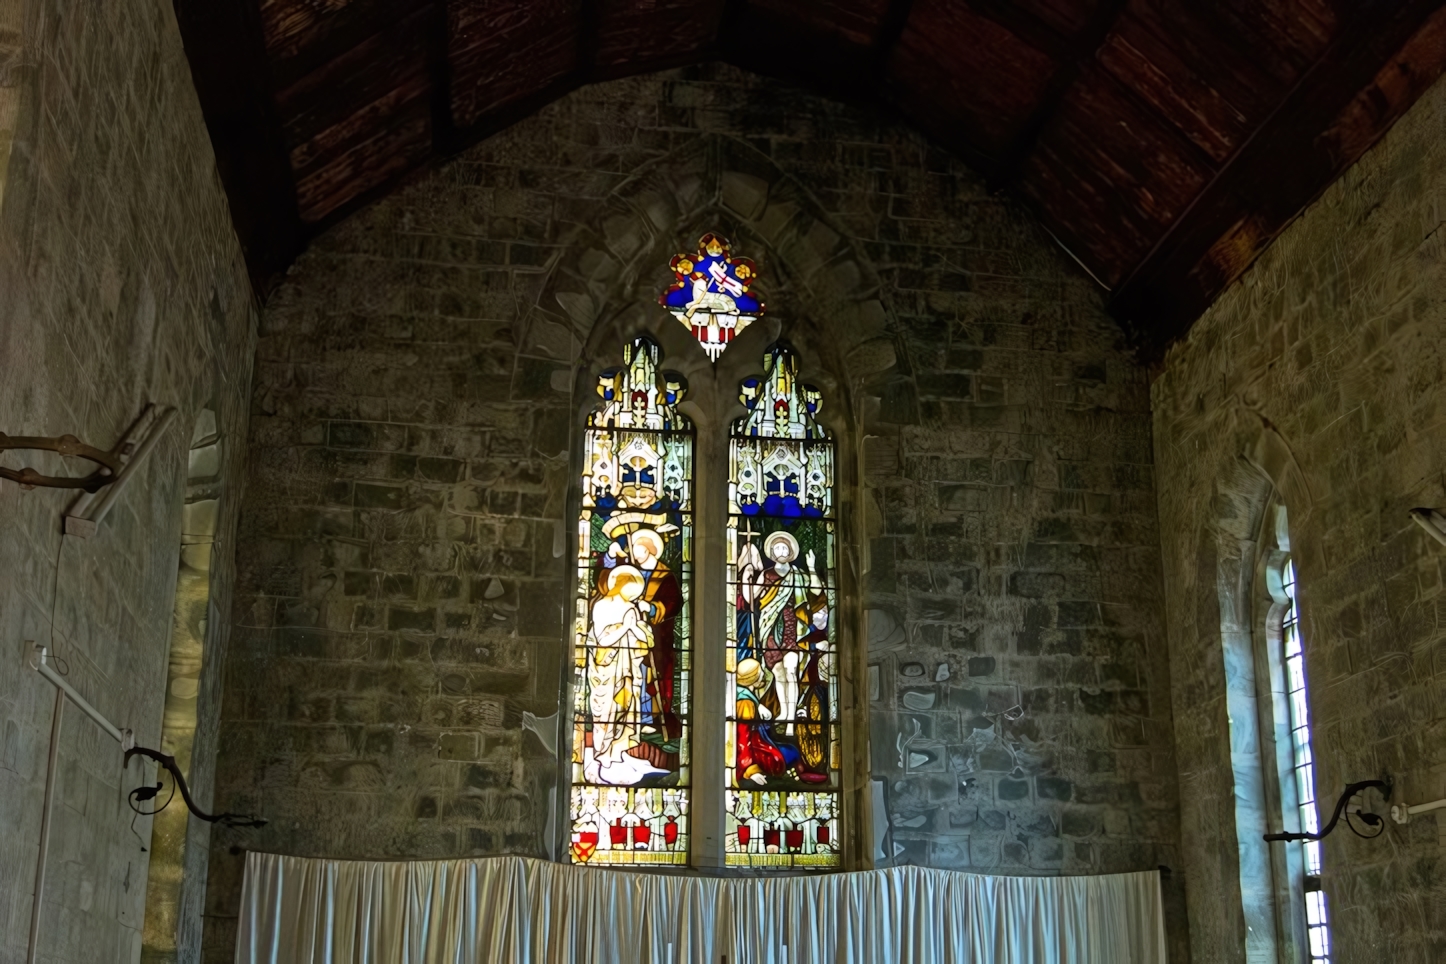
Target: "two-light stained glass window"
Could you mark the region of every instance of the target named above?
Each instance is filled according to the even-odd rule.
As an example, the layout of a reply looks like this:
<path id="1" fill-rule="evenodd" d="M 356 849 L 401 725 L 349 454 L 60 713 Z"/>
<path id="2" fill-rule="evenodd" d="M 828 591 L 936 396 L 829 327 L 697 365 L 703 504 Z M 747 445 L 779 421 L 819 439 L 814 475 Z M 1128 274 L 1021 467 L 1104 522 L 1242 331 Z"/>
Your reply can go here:
<path id="1" fill-rule="evenodd" d="M 697 654 L 724 669 L 723 718 L 703 721 L 709 739 L 722 739 L 724 772 L 704 774 L 714 806 L 721 800 L 725 864 L 750 867 L 827 868 L 840 865 L 837 534 L 834 442 L 818 419 L 823 395 L 800 379 L 798 356 L 782 341 L 767 350 L 760 375 L 743 379 L 738 391 L 746 413 L 732 424 L 727 440 L 727 518 L 697 520 L 709 532 L 724 532 L 727 579 L 698 591 L 694 585 L 694 471 L 698 462 L 693 425 L 676 407 L 687 387 L 683 377 L 662 371 L 659 345 L 641 336 L 624 349 L 622 367 L 603 371 L 584 437 L 575 629 L 571 822 L 571 859 L 586 864 L 688 864 L 691 813 L 700 799 L 690 764 L 691 743 L 700 730 L 690 711 L 695 591 L 726 593 L 722 650 Z M 753 262 L 733 256 L 727 240 L 709 232 L 693 253 L 677 255 L 670 265 L 677 279 L 659 299 L 714 361 L 765 308 L 749 289 L 758 276 Z"/>
<path id="2" fill-rule="evenodd" d="M 691 422 L 675 409 L 686 388 L 683 378 L 659 371 L 660 349 L 650 339 L 640 338 L 624 349 L 624 366 L 602 372 L 597 388 L 600 400 L 586 427 L 578 540 L 578 590 L 575 602 L 573 787 L 571 855 L 576 862 L 600 864 L 684 864 L 688 861 L 689 757 L 694 438 Z"/>

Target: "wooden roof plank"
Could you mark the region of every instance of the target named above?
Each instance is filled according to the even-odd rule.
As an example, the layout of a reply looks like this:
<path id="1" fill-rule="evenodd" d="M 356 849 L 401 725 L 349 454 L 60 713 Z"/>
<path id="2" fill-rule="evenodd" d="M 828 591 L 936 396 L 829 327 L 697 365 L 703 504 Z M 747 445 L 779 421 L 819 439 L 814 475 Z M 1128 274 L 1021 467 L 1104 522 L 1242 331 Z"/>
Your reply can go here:
<path id="1" fill-rule="evenodd" d="M 304 247 L 305 237 L 296 202 L 295 184 L 274 100 L 260 15 L 255 0 L 175 0 L 174 6 L 196 89 L 213 145 L 218 172 L 227 191 L 233 223 L 244 252 L 255 291 L 263 295 Z"/>
<path id="2" fill-rule="evenodd" d="M 1112 308 L 1151 354 L 1159 354 L 1174 339 L 1180 337 L 1221 291 L 1238 277 L 1273 238 L 1388 129 L 1416 97 L 1446 70 L 1446 11 L 1437 0 L 1373 0 L 1361 6 L 1352 21 L 1341 26 L 1340 35 L 1255 134 L 1217 174 L 1113 294 Z"/>

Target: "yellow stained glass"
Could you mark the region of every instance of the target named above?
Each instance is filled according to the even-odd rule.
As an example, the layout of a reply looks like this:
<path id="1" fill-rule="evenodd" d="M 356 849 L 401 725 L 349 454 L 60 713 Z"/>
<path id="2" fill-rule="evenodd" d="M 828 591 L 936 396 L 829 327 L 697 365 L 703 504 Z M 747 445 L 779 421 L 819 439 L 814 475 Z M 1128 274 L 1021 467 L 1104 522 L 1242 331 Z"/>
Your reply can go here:
<path id="1" fill-rule="evenodd" d="M 586 429 L 577 551 L 578 589 L 575 613 L 573 783 L 571 803 L 571 859 L 588 864 L 684 864 L 688 861 L 689 711 L 694 436 L 691 422 L 675 409 L 687 386 L 681 376 L 659 371 L 660 349 L 651 339 L 638 338 L 624 350 L 624 366 L 602 372 L 597 389 L 600 399 Z"/>

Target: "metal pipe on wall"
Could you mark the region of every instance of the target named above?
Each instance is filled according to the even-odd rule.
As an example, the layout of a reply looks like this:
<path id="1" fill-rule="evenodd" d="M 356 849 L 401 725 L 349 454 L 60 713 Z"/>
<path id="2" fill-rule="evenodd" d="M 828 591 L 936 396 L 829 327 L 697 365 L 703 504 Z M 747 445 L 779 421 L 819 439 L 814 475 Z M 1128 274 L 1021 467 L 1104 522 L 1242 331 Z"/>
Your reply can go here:
<path id="1" fill-rule="evenodd" d="M 51 667 L 48 648 L 31 642 L 33 650 L 32 667 L 59 689 L 80 709 L 121 745 L 122 751 L 130 749 L 134 744 L 131 730 L 121 730 L 113 724 L 91 704 L 61 675 Z"/>
<path id="2" fill-rule="evenodd" d="M 56 687 L 56 695 L 46 777 L 46 783 L 26 963 L 33 964 L 37 961 L 41 914 L 44 889 L 59 747 L 65 701 L 69 699 L 127 751 L 135 744 L 132 730 L 118 728 L 103 715 L 48 663 L 50 659 L 47 647 L 28 641 L 32 653 L 31 666 Z"/>
<path id="3" fill-rule="evenodd" d="M 56 778 L 56 767 L 66 694 L 63 689 L 57 687 L 56 692 L 49 749 L 44 798 L 44 807 L 39 839 L 39 850 L 35 878 L 26 963 L 35 964 L 38 951 L 38 940 L 47 861 L 51 821 Z"/>

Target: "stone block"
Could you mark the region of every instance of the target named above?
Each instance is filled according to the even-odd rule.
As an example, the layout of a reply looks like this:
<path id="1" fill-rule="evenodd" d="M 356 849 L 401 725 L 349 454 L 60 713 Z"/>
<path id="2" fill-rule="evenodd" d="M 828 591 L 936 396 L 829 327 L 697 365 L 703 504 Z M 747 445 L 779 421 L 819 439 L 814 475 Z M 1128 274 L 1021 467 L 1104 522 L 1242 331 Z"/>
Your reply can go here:
<path id="1" fill-rule="evenodd" d="M 1073 794 L 1073 783 L 1065 778 L 1041 776 L 1036 778 L 1036 790 L 1041 800 L 1052 800 L 1066 802 L 1070 800 Z"/>
<path id="2" fill-rule="evenodd" d="M 411 632 L 430 633 L 435 631 L 436 619 L 436 609 L 430 608 L 417 610 L 395 607 L 387 607 L 387 629 L 396 632 Z"/>
<path id="3" fill-rule="evenodd" d="M 1009 575 L 1008 590 L 1011 595 L 1029 598 L 1057 598 L 1064 593 L 1065 585 L 1064 576 L 1056 573 L 1016 572 Z"/>
<path id="4" fill-rule="evenodd" d="M 437 755 L 439 759 L 471 761 L 479 759 L 479 735 L 475 733 L 448 733 L 438 738 Z"/>

